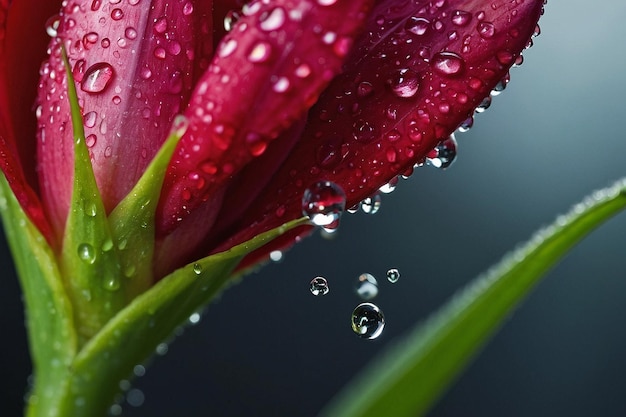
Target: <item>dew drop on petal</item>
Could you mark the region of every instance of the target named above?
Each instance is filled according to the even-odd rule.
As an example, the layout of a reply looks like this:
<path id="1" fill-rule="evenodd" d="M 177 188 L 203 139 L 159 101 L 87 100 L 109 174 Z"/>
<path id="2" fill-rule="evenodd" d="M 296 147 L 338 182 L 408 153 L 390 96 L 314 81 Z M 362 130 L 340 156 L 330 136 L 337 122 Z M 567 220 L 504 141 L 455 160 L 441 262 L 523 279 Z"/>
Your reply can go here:
<path id="1" fill-rule="evenodd" d="M 388 79 L 388 83 L 391 89 L 398 97 L 405 98 L 413 97 L 417 92 L 419 88 L 419 81 L 418 74 L 409 69 L 402 69 L 397 71 Z"/>
<path id="2" fill-rule="evenodd" d="M 250 51 L 248 55 L 250 62 L 256 63 L 265 62 L 270 58 L 271 54 L 271 44 L 262 41 L 255 44 Z"/>
<path id="3" fill-rule="evenodd" d="M 454 76 L 462 74 L 464 70 L 465 66 L 464 60 L 460 56 L 455 53 L 451 52 L 447 52 L 439 52 L 434 55 L 431 62 L 434 69 L 438 72 L 443 75 L 450 76 Z"/>
<path id="4" fill-rule="evenodd" d="M 359 275 L 355 286 L 355 290 L 358 296 L 362 299 L 367 301 L 372 299 L 376 297 L 378 293 L 378 283 L 375 277 L 368 273 L 364 273 Z"/>
<path id="5" fill-rule="evenodd" d="M 45 24 L 46 32 L 50 37 L 56 37 L 58 33 L 58 29 L 60 24 L 60 16 L 58 15 L 54 15 L 47 20 Z"/>
<path id="6" fill-rule="evenodd" d="M 405 30 L 415 35 L 420 36 L 424 35 L 430 27 L 430 21 L 424 18 L 418 17 L 412 16 L 414 17 L 409 18 L 405 24 Z"/>
<path id="7" fill-rule="evenodd" d="M 376 214 L 380 209 L 382 202 L 382 198 L 380 194 L 377 193 L 372 196 L 366 198 L 361 201 L 360 206 L 362 211 L 367 214 Z"/>
<path id="8" fill-rule="evenodd" d="M 108 86 L 114 75 L 114 68 L 108 63 L 104 62 L 100 62 L 93 65 L 87 69 L 81 82 L 81 90 L 82 90 L 88 93 L 96 94 L 105 90 Z"/>
<path id="9" fill-rule="evenodd" d="M 487 22 L 480 22 L 477 26 L 477 30 L 480 36 L 483 38 L 487 39 L 492 38 L 495 34 L 495 27 L 493 23 Z"/>
<path id="10" fill-rule="evenodd" d="M 91 265 L 95 263 L 96 257 L 96 253 L 92 245 L 87 243 L 83 243 L 78 246 L 77 252 L 80 259 L 86 263 Z"/>
<path id="11" fill-rule="evenodd" d="M 328 283 L 326 279 L 322 277 L 316 277 L 311 280 L 310 285 L 310 289 L 311 293 L 315 296 L 325 295 L 329 293 L 329 288 Z"/>
<path id="12" fill-rule="evenodd" d="M 427 154 L 426 161 L 428 165 L 441 169 L 446 169 L 454 162 L 457 152 L 457 144 L 453 134 L 451 136 L 438 144 L 432 151 Z"/>
<path id="13" fill-rule="evenodd" d="M 392 283 L 396 283 L 399 279 L 400 278 L 400 274 L 399 270 L 395 268 L 392 268 L 388 270 L 386 274 L 388 281 Z"/>
<path id="14" fill-rule="evenodd" d="M 89 128 L 93 128 L 95 126 L 97 117 L 97 113 L 94 111 L 93 111 L 86 113 L 84 116 L 84 123 L 85 127 Z"/>
<path id="15" fill-rule="evenodd" d="M 352 313 L 351 322 L 353 331 L 360 337 L 366 339 L 375 339 L 381 335 L 385 325 L 384 313 L 375 305 L 371 303 L 362 303 L 357 306 Z"/>
<path id="16" fill-rule="evenodd" d="M 312 223 L 318 226 L 328 226 L 339 220 L 341 214 L 345 208 L 346 200 L 346 196 L 342 188 L 333 182 L 327 181 L 320 181 L 305 190 L 302 200 L 302 206 L 303 214 L 308 217 Z"/>
<path id="17" fill-rule="evenodd" d="M 286 16 L 285 11 L 280 7 L 276 7 L 262 20 L 260 24 L 260 28 L 265 31 L 273 31 L 278 29 L 284 24 Z"/>
<path id="18" fill-rule="evenodd" d="M 471 13 L 465 11 L 459 10 L 455 10 L 452 14 L 452 23 L 457 26 L 466 26 L 470 21 L 472 17 Z"/>
<path id="19" fill-rule="evenodd" d="M 224 18 L 223 24 L 226 31 L 229 32 L 231 31 L 241 16 L 239 12 L 234 10 L 230 10 L 232 11 L 227 12 Z"/>

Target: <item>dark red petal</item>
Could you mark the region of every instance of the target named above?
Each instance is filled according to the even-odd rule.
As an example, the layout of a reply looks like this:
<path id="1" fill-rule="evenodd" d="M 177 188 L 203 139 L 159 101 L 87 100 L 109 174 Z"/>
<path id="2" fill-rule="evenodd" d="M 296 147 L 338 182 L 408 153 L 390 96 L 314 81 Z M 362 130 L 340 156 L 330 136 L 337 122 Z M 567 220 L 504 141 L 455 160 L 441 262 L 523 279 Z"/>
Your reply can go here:
<path id="1" fill-rule="evenodd" d="M 271 141 L 305 113 L 315 101 L 322 90 L 338 72 L 353 40 L 362 25 L 370 0 L 343 0 L 336 2 L 304 0 L 280 0 L 271 2 L 255 2 L 245 7 L 245 14 L 233 29 L 222 41 L 211 66 L 196 88 L 188 110 L 189 127 L 174 156 L 164 184 L 157 226 L 160 237 L 168 234 L 178 227 L 195 229 L 199 240 L 203 238 L 211 227 L 211 223 L 199 224 L 185 219 L 204 204 L 213 204 L 214 196 L 253 159 L 263 154 Z M 258 173 L 263 178 L 267 173 Z"/>
<path id="2" fill-rule="evenodd" d="M 250 223 L 243 223 L 233 239 L 219 245 L 217 250 L 222 250 L 301 215 L 301 199 L 305 189 L 321 179 L 338 183 L 346 192 L 348 208 L 373 193 L 381 186 L 411 167 L 459 126 L 507 73 L 530 39 L 542 10 L 543 0 L 503 0 L 486 2 L 481 0 L 397 1 L 386 0 L 378 3 L 367 25 L 366 35 L 356 44 L 343 74 L 335 79 L 309 114 L 309 123 L 303 137 L 262 195 L 243 217 Z M 285 214 L 281 218 L 275 214 L 277 207 L 284 207 Z"/>
<path id="3" fill-rule="evenodd" d="M 167 136 L 173 118 L 186 106 L 195 82 L 208 66 L 208 58 L 212 53 L 210 1 L 194 2 L 180 0 L 165 2 L 83 0 L 77 3 L 69 2 L 63 9 L 57 36 L 51 43 L 51 56 L 43 67 L 39 100 L 39 156 L 43 198 L 56 229 L 62 230 L 68 208 L 73 174 L 73 143 L 63 64 L 60 53 L 60 41 L 64 42 L 68 53 L 84 119 L 86 143 L 89 148 L 96 178 L 106 208 L 109 212 L 132 188 Z"/>
<path id="4" fill-rule="evenodd" d="M 45 46 L 48 40 L 45 30 L 45 22 L 54 9 L 58 10 L 60 2 L 50 1 L 43 4 L 33 0 L 21 0 L 10 2 L 6 0 L 0 0 L 0 166 L 18 200 L 30 218 L 52 244 L 51 231 L 34 188 L 37 187 L 35 169 L 35 121 L 33 109 L 39 66 L 45 55 Z"/>

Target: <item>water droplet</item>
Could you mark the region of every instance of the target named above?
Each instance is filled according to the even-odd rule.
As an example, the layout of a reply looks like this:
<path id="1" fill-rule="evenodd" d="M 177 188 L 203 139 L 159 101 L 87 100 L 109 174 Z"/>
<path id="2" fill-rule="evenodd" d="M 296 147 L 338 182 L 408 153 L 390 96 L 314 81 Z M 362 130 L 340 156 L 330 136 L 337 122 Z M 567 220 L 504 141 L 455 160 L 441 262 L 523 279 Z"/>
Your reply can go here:
<path id="1" fill-rule="evenodd" d="M 157 18 L 155 22 L 154 23 L 154 31 L 158 34 L 163 34 L 167 31 L 168 25 L 167 18 L 164 16 L 160 16 L 162 17 Z"/>
<path id="2" fill-rule="evenodd" d="M 326 279 L 322 277 L 317 277 L 313 279 L 312 279 L 310 283 L 310 289 L 311 293 L 315 296 L 325 295 L 329 293 L 329 288 L 328 283 Z"/>
<path id="3" fill-rule="evenodd" d="M 200 263 L 194 263 L 193 267 L 193 271 L 196 275 L 200 275 L 201 274 L 203 269 Z"/>
<path id="4" fill-rule="evenodd" d="M 366 300 L 370 300 L 376 297 L 378 293 L 378 283 L 375 277 L 368 273 L 364 273 L 358 276 L 355 288 L 357 294 L 361 299 Z"/>
<path id="5" fill-rule="evenodd" d="M 47 20 L 45 24 L 46 32 L 50 37 L 56 37 L 58 33 L 58 29 L 60 24 L 60 16 L 58 15 L 54 15 Z"/>
<path id="6" fill-rule="evenodd" d="M 78 246 L 77 252 L 80 259 L 88 264 L 94 264 L 96 259 L 96 253 L 92 245 L 87 243 L 83 243 Z"/>
<path id="7" fill-rule="evenodd" d="M 117 21 L 121 20 L 124 16 L 124 13 L 121 9 L 117 8 L 116 8 L 111 11 L 111 18 L 116 21 Z"/>
<path id="8" fill-rule="evenodd" d="M 377 306 L 371 303 L 361 303 L 353 311 L 351 320 L 353 331 L 359 336 L 366 339 L 375 339 L 380 336 L 384 328 L 385 324 L 384 314 Z"/>
<path id="9" fill-rule="evenodd" d="M 183 7 L 183 13 L 186 17 L 187 16 L 193 13 L 193 5 L 191 2 L 187 2 Z"/>
<path id="10" fill-rule="evenodd" d="M 199 323 L 201 319 L 201 316 L 198 312 L 191 314 L 188 319 L 188 322 L 191 324 L 197 324 Z"/>
<path id="11" fill-rule="evenodd" d="M 492 101 L 491 96 L 488 96 L 483 99 L 483 101 L 476 107 L 475 112 L 478 113 L 482 113 L 487 110 L 490 106 Z"/>
<path id="12" fill-rule="evenodd" d="M 93 111 L 86 113 L 84 116 L 84 123 L 85 127 L 89 128 L 93 128 L 95 126 L 97 118 L 97 113 L 94 111 Z"/>
<path id="13" fill-rule="evenodd" d="M 248 58 L 251 62 L 258 63 L 267 61 L 271 55 L 271 44 L 262 41 L 255 44 L 248 55 Z"/>
<path id="14" fill-rule="evenodd" d="M 439 52 L 434 55 L 431 61 L 434 69 L 441 74 L 448 76 L 454 76 L 459 75 L 463 72 L 465 67 L 465 63 L 463 59 L 458 55 L 452 52 Z"/>
<path id="15" fill-rule="evenodd" d="M 279 77 L 275 83 L 273 85 L 273 90 L 278 93 L 283 93 L 285 92 L 289 89 L 290 85 L 289 79 L 285 77 Z"/>
<path id="16" fill-rule="evenodd" d="M 156 354 L 160 356 L 163 356 L 168 353 L 169 347 L 167 343 L 160 343 L 156 348 L 155 350 Z"/>
<path id="17" fill-rule="evenodd" d="M 364 199 L 360 203 L 362 211 L 367 214 L 376 214 L 380 209 L 382 202 L 382 198 L 380 194 L 377 193 L 372 196 Z"/>
<path id="18" fill-rule="evenodd" d="M 145 400 L 145 396 L 143 392 L 141 390 L 137 389 L 132 389 L 127 393 L 126 398 L 126 402 L 127 400 L 128 404 L 134 407 L 138 407 L 142 405 L 143 404 Z"/>
<path id="19" fill-rule="evenodd" d="M 388 270 L 386 274 L 388 281 L 392 283 L 396 283 L 399 279 L 400 278 L 400 274 L 399 270 L 395 268 L 392 268 Z"/>
<path id="20" fill-rule="evenodd" d="M 135 28 L 133 27 L 127 27 L 125 30 L 125 34 L 126 38 L 132 40 L 136 39 L 137 35 L 137 32 Z"/>
<path id="21" fill-rule="evenodd" d="M 87 216 L 91 217 L 95 217 L 97 214 L 97 208 L 96 204 L 92 201 L 86 201 L 84 204 L 84 211 Z"/>
<path id="22" fill-rule="evenodd" d="M 112 66 L 105 62 L 100 62 L 93 65 L 86 70 L 84 77 L 81 83 L 81 90 L 82 90 L 88 93 L 96 94 L 105 90 L 108 86 L 114 75 L 114 70 Z"/>
<path id="23" fill-rule="evenodd" d="M 425 34 L 428 30 L 430 26 L 430 21 L 426 19 L 413 16 L 413 17 L 409 18 L 405 24 L 405 30 L 416 35 L 421 36 Z"/>
<path id="24" fill-rule="evenodd" d="M 492 23 L 488 22 L 480 22 L 477 26 L 477 30 L 480 36 L 486 39 L 492 38 L 495 34 L 495 27 Z"/>
<path id="25" fill-rule="evenodd" d="M 335 183 L 328 181 L 321 181 L 316 183 L 305 191 L 302 200 L 302 208 L 304 216 L 308 216 L 312 223 L 319 226 L 328 226 L 339 220 L 341 214 L 345 208 L 346 198 L 344 191 Z"/>
<path id="26" fill-rule="evenodd" d="M 457 143 L 453 135 L 438 144 L 432 151 L 427 154 L 426 163 L 437 168 L 444 169 L 448 168 L 455 160 L 457 152 Z"/>
<path id="27" fill-rule="evenodd" d="M 395 190 L 397 185 L 399 181 L 399 177 L 395 177 L 386 184 L 380 187 L 379 190 L 382 193 L 387 194 L 391 193 Z"/>
<path id="28" fill-rule="evenodd" d="M 280 7 L 276 7 L 263 19 L 260 24 L 260 28 L 265 31 L 273 31 L 278 29 L 284 24 L 286 15 L 284 10 Z"/>
<path id="29" fill-rule="evenodd" d="M 470 22 L 472 17 L 471 13 L 465 11 L 459 10 L 455 10 L 452 14 L 452 23 L 457 26 L 465 26 Z"/>
<path id="30" fill-rule="evenodd" d="M 322 6 L 328 6 L 333 5 L 338 1 L 336 0 L 317 0 L 318 4 Z"/>
<path id="31" fill-rule="evenodd" d="M 113 275 L 110 276 L 106 277 L 105 277 L 102 283 L 103 288 L 110 291 L 115 291 L 119 289 L 121 284 L 120 280 L 117 276 Z"/>
<path id="32" fill-rule="evenodd" d="M 276 262 L 280 262 L 284 256 L 282 251 L 278 250 L 273 250 L 275 251 L 271 251 L 269 255 L 271 261 Z"/>
<path id="33" fill-rule="evenodd" d="M 398 97 L 409 98 L 413 96 L 417 93 L 419 86 L 418 74 L 409 69 L 404 69 L 397 71 L 389 78 L 388 83 L 393 91 Z"/>

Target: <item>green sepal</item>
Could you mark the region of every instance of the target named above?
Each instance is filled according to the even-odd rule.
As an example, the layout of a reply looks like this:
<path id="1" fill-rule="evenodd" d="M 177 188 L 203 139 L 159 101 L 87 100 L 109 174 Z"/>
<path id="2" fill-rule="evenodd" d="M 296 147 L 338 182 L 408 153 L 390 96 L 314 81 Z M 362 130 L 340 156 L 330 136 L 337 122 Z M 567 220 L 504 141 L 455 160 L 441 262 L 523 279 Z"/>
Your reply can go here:
<path id="1" fill-rule="evenodd" d="M 515 308 L 529 293 L 541 279 L 571 248 L 602 223 L 626 208 L 626 178 L 611 187 L 594 193 L 567 214 L 559 217 L 554 224 L 538 232 L 522 247 L 509 255 L 486 273 L 477 278 L 450 300 L 423 324 L 419 325 L 389 348 L 357 377 L 320 415 L 326 417 L 378 417 L 382 416 L 409 417 L 424 416 L 433 405 Z"/>
<path id="2" fill-rule="evenodd" d="M 149 288 L 154 281 L 152 269 L 155 237 L 155 214 L 159 199 L 162 186 L 169 162 L 178 143 L 187 127 L 187 119 L 183 116 L 178 116 L 175 120 L 169 136 L 140 179 L 131 191 L 109 215 L 109 222 L 116 246 L 124 275 L 128 279 L 125 283 L 124 288 L 126 300 L 129 301 Z"/>
<path id="3" fill-rule="evenodd" d="M 61 256 L 61 275 L 74 308 L 75 324 L 81 345 L 101 329 L 103 325 L 126 304 L 122 286 L 126 285 L 122 278 L 121 265 L 114 246 L 103 202 L 97 185 L 86 144 L 81 111 L 78 102 L 75 85 L 64 50 L 68 92 L 74 136 L 74 172 L 73 187 L 68 216 L 66 223 Z"/>
<path id="4" fill-rule="evenodd" d="M 119 381 L 132 375 L 133 366 L 143 362 L 153 354 L 158 345 L 172 335 L 175 329 L 186 321 L 190 315 L 200 310 L 217 295 L 232 281 L 232 272 L 244 256 L 293 228 L 307 223 L 308 219 L 299 219 L 262 234 L 227 251 L 204 258 L 175 271 L 158 282 L 147 291 L 139 295 L 126 307 L 107 323 L 103 329 L 88 342 L 78 354 L 72 365 L 74 375 L 70 389 L 73 395 L 67 397 L 61 406 L 62 415 L 77 417 L 99 415 L 93 410 L 104 410 L 110 406 L 115 396 L 119 391 Z M 79 406 L 76 405 L 75 398 L 85 399 Z"/>
<path id="5" fill-rule="evenodd" d="M 5 233 L 10 246 L 24 296 L 26 311 L 26 323 L 33 366 L 36 371 L 33 390 L 27 401 L 29 416 L 44 416 L 55 412 L 57 399 L 63 395 L 69 384 L 69 367 L 77 349 L 77 336 L 74 328 L 72 306 L 66 294 L 54 254 L 45 239 L 24 212 L 3 175 L 0 175 L 0 205 Z M 11 342 L 5 339 L 4 343 Z"/>

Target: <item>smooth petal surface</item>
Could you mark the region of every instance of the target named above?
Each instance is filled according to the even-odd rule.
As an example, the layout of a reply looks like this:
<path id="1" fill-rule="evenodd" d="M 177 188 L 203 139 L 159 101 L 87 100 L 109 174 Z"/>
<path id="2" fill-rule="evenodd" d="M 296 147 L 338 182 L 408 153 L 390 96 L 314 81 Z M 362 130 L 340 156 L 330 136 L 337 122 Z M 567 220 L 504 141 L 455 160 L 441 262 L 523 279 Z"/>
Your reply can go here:
<path id="1" fill-rule="evenodd" d="M 269 144 L 314 104 L 322 90 L 340 70 L 342 64 L 371 4 L 370 0 L 350 1 L 277 0 L 254 2 L 244 8 L 243 15 L 221 43 L 206 75 L 200 80 L 185 114 L 189 120 L 189 128 L 180 143 L 169 170 L 161 199 L 161 216 L 157 224 L 160 236 L 167 235 L 177 228 L 186 235 L 188 244 L 192 247 L 211 230 L 213 214 L 219 209 L 223 188 L 252 160 L 264 154 Z M 268 172 L 258 172 L 259 178 L 271 176 L 273 169 Z M 206 222 L 198 222 L 198 213 L 205 213 Z"/>
<path id="2" fill-rule="evenodd" d="M 255 220 L 254 225 L 239 223 L 226 234 L 236 234 L 229 242 L 214 242 L 219 251 L 283 222 L 301 215 L 301 200 L 305 189 L 319 180 L 328 180 L 340 185 L 346 193 L 348 208 L 375 192 L 378 188 L 410 168 L 472 115 L 473 111 L 507 73 L 529 41 L 542 11 L 543 0 L 504 0 L 487 2 L 477 0 L 463 1 L 387 1 L 378 2 L 367 25 L 366 33 L 355 46 L 343 74 L 335 79 L 309 114 L 309 122 L 304 135 L 265 191 L 242 218 Z"/>
<path id="3" fill-rule="evenodd" d="M 52 240 L 51 231 L 35 191 L 37 187 L 36 183 L 34 147 L 35 119 L 33 109 L 39 65 L 45 55 L 45 46 L 48 40 L 43 25 L 54 9 L 58 9 L 60 2 L 50 1 L 43 4 L 33 0 L 21 0 L 13 1 L 1 0 L 0 5 L 0 166 L 18 200 L 29 217 L 48 240 Z"/>
<path id="4" fill-rule="evenodd" d="M 66 93 L 67 87 L 60 55 L 60 45 L 63 40 L 70 59 L 83 113 L 86 138 L 99 188 L 108 212 L 129 192 L 167 136 L 173 118 L 185 107 L 198 74 L 207 66 L 212 47 L 211 32 L 210 1 L 192 3 L 187 1 L 155 2 L 143 0 L 115 1 L 84 0 L 77 3 L 68 3 L 61 12 L 58 24 L 58 36 L 52 40 L 50 57 L 41 70 L 38 116 L 38 155 L 40 163 L 40 180 L 43 199 L 57 232 L 61 233 L 67 213 L 71 190 L 73 153 L 71 128 Z"/>

